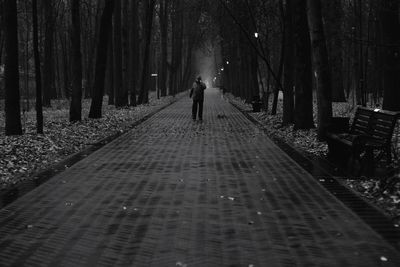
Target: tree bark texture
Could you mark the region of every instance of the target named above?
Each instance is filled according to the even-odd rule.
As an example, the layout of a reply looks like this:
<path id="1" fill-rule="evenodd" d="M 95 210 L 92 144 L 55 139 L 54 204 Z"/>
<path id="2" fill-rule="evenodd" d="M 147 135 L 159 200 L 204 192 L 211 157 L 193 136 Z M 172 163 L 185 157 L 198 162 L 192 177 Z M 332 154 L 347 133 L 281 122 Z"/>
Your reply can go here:
<path id="1" fill-rule="evenodd" d="M 40 63 L 40 59 L 38 39 L 38 27 L 37 4 L 37 0 L 32 0 L 32 7 L 33 41 L 34 56 L 35 72 L 36 94 L 36 116 L 37 134 L 43 134 L 43 123 L 42 100 L 41 72 Z"/>
<path id="2" fill-rule="evenodd" d="M 317 136 L 320 141 L 325 140 L 325 132 L 330 123 L 332 115 L 331 91 L 331 84 L 329 63 L 322 20 L 321 7 L 321 0 L 307 0 L 307 12 L 312 50 L 314 71 L 317 87 L 317 96 L 318 114 L 317 112 L 318 124 Z"/>
<path id="3" fill-rule="evenodd" d="M 281 86 L 280 84 L 282 76 L 284 63 L 285 53 L 285 37 L 286 39 L 285 28 L 282 33 L 281 45 L 279 63 L 276 77 L 275 82 L 273 97 L 271 112 L 272 115 L 276 115 L 277 109 L 277 105 L 279 93 Z M 281 13 L 283 13 L 283 10 L 281 10 Z"/>
<path id="4" fill-rule="evenodd" d="M 293 91 L 294 83 L 294 60 L 295 62 L 294 47 L 295 43 L 294 42 L 293 18 L 294 14 L 293 5 L 293 0 L 287 0 L 286 2 L 284 15 L 285 33 L 285 50 L 284 61 L 283 84 L 284 89 L 283 92 L 283 125 L 293 123 L 294 119 L 294 112 L 293 114 L 294 106 L 294 89 Z"/>
<path id="5" fill-rule="evenodd" d="M 381 0 L 382 9 L 381 18 L 382 41 L 385 46 L 384 51 L 384 67 L 383 71 L 384 77 L 384 90 L 383 109 L 394 111 L 400 111 L 400 39 L 399 8 L 399 4 L 398 0 Z"/>
<path id="6" fill-rule="evenodd" d="M 161 96 L 166 96 L 167 92 L 167 69 L 168 47 L 168 7 L 169 1 L 167 0 L 161 0 L 160 7 L 160 15 L 161 47 L 161 59 L 160 66 L 161 66 L 159 74 L 160 76 L 159 82 L 159 86 L 161 94 Z"/>
<path id="7" fill-rule="evenodd" d="M 5 93 L 5 135 L 22 135 L 22 130 L 20 112 L 20 102 L 19 84 L 18 51 L 18 34 L 17 27 L 18 29 L 17 16 L 17 6 L 15 0 L 4 0 L 4 21 L 5 25 L 4 29 L 5 37 L 5 67 L 4 71 Z"/>
<path id="8" fill-rule="evenodd" d="M 114 12 L 113 23 L 114 21 L 113 28 L 114 42 L 113 46 L 114 50 L 114 79 L 115 101 L 115 107 L 123 107 L 127 105 L 127 96 L 123 87 L 123 71 L 122 66 L 123 62 L 122 57 L 122 39 L 121 16 L 122 8 L 121 4 L 122 0 L 115 0 Z"/>
<path id="9" fill-rule="evenodd" d="M 102 104 L 104 92 L 104 84 L 106 68 L 107 60 L 107 52 L 111 37 L 112 19 L 112 15 L 114 7 L 114 0 L 106 0 L 104 8 L 102 12 L 100 23 L 99 33 L 97 45 L 97 50 L 94 83 L 94 90 L 90 110 L 89 114 L 89 118 L 101 118 L 102 114 Z M 108 62 L 109 65 L 112 65 L 112 62 Z"/>
<path id="10" fill-rule="evenodd" d="M 115 99 L 114 78 L 114 49 L 113 34 L 112 23 L 111 21 L 110 36 L 110 37 L 108 41 L 109 42 L 107 50 L 107 66 L 106 71 L 107 79 L 106 77 L 107 84 L 105 84 L 107 90 L 108 98 L 108 105 L 114 105 L 115 103 Z"/>
<path id="11" fill-rule="evenodd" d="M 141 82 L 141 88 L 138 101 L 139 104 L 143 104 L 148 103 L 149 99 L 148 98 L 148 94 L 150 83 L 150 50 L 152 34 L 153 17 L 153 13 L 155 4 L 155 0 L 145 0 L 146 5 L 146 9 L 145 30 L 145 46 L 144 53 L 143 66 Z"/>
<path id="12" fill-rule="evenodd" d="M 129 78 L 130 74 L 128 74 L 129 68 L 129 52 L 130 48 L 128 47 L 129 45 L 129 30 L 128 32 L 129 24 L 129 17 L 130 19 L 129 10 L 129 4 L 130 0 L 123 0 L 122 13 L 122 28 L 121 26 L 122 34 L 122 55 L 123 53 L 122 60 L 123 84 L 122 89 L 123 87 L 123 93 L 122 91 L 123 98 L 121 99 L 124 103 L 123 102 L 123 106 L 128 106 L 129 104 L 128 90 L 129 86 Z"/>
<path id="13" fill-rule="evenodd" d="M 294 0 L 294 10 L 296 10 L 294 17 L 294 32 L 295 54 L 295 100 L 294 123 L 294 129 L 309 129 L 314 127 L 313 116 L 312 73 L 311 51 L 309 29 L 307 20 L 306 3 L 304 0 Z"/>
<path id="14" fill-rule="evenodd" d="M 180 75 L 179 75 L 182 59 L 182 45 L 183 23 L 183 18 L 182 1 L 178 0 L 174 0 L 172 4 L 171 25 L 172 29 L 171 38 L 172 43 L 171 46 L 171 57 L 170 72 L 169 87 L 169 91 L 170 95 L 174 95 L 178 92 L 179 88 L 180 80 Z"/>
<path id="15" fill-rule="evenodd" d="M 72 68 L 73 72 L 72 77 L 72 91 L 70 107 L 70 111 L 69 118 L 71 122 L 81 121 L 82 105 L 82 65 L 81 42 L 81 33 L 80 24 L 81 26 L 80 17 L 80 0 L 72 0 L 71 4 L 72 28 Z"/>
<path id="16" fill-rule="evenodd" d="M 330 66 L 330 70 L 332 86 L 332 101 L 337 102 L 344 102 L 346 101 L 344 93 L 343 80 L 343 52 L 342 54 L 343 44 L 342 40 L 343 38 L 343 31 L 342 29 L 343 17 L 342 0 L 331 0 L 327 1 L 321 1 L 323 7 L 324 29 L 326 33 L 325 35 L 327 39 L 326 41 Z"/>
<path id="17" fill-rule="evenodd" d="M 45 33 L 44 48 L 44 52 L 43 73 L 44 71 L 43 80 L 43 106 L 47 107 L 51 107 L 51 101 L 54 82 L 53 80 L 54 76 L 53 52 L 54 30 L 54 23 L 53 0 L 43 0 L 45 19 Z"/>
<path id="18" fill-rule="evenodd" d="M 130 37 L 129 43 L 130 47 L 129 52 L 129 64 L 128 68 L 129 76 L 130 106 L 136 106 L 136 94 L 138 85 L 139 63 L 139 54 L 140 50 L 139 43 L 139 23 L 138 4 L 138 0 L 132 0 L 130 2 L 131 18 L 130 16 L 129 39 Z"/>

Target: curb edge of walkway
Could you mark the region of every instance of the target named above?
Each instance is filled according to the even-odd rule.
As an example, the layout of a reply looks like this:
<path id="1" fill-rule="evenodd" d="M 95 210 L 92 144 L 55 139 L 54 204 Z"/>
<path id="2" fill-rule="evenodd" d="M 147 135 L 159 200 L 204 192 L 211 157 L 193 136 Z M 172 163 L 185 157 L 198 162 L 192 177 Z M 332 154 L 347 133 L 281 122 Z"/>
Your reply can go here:
<path id="1" fill-rule="evenodd" d="M 336 170 L 325 160 L 318 158 L 318 160 L 322 160 L 323 167 L 317 165 L 315 160 L 308 157 L 305 152 L 288 144 L 282 139 L 267 132 L 262 123 L 249 114 L 250 113 L 228 99 L 227 99 L 229 103 L 244 115 L 248 119 L 264 132 L 273 142 L 304 169 L 321 185 L 346 206 L 356 214 L 369 226 L 397 250 L 400 251 L 400 229 L 391 222 L 391 219 L 376 207 L 340 183 L 334 176 L 338 176 L 338 171 Z M 321 166 L 321 161 L 317 164 Z"/>
<path id="2" fill-rule="evenodd" d="M 127 133 L 159 112 L 180 100 L 183 96 L 179 96 L 175 95 L 171 102 L 169 102 L 161 106 L 130 124 L 126 129 L 114 133 L 106 137 L 105 137 L 94 143 L 89 145 L 84 149 L 69 155 L 59 162 L 53 164 L 47 168 L 39 170 L 30 175 L 30 178 L 8 186 L 0 190 L 0 210 L 9 204 L 46 182 L 56 175 L 66 170 L 76 163 L 98 150 L 107 144 Z"/>

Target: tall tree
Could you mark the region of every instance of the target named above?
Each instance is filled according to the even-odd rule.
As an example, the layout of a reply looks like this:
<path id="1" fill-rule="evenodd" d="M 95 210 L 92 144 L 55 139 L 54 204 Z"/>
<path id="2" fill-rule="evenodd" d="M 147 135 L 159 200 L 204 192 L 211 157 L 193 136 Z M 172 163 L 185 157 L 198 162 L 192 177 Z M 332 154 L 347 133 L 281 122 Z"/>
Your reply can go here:
<path id="1" fill-rule="evenodd" d="M 138 104 L 148 103 L 149 99 L 148 98 L 148 92 L 150 84 L 150 50 L 152 34 L 153 17 L 153 13 L 155 4 L 155 0 L 146 0 L 145 3 L 146 16 L 145 23 L 145 45 L 143 62 L 143 66 L 141 82 L 141 88 L 138 100 Z"/>
<path id="2" fill-rule="evenodd" d="M 2 64 L 2 59 L 3 51 L 4 41 L 3 28 L 4 24 L 3 17 L 4 14 L 3 9 L 3 1 L 1 0 L 0 3 L 0 64 Z"/>
<path id="3" fill-rule="evenodd" d="M 398 0 L 381 0 L 381 21 L 382 41 L 385 46 L 384 51 L 384 93 L 383 108 L 394 111 L 400 111 L 400 41 L 399 4 Z"/>
<path id="4" fill-rule="evenodd" d="M 343 32 L 342 28 L 343 22 L 343 17 L 342 0 L 330 0 L 328 1 L 322 1 L 322 8 L 325 28 L 324 29 L 326 32 L 328 56 L 329 57 L 332 88 L 332 101 L 339 102 L 344 102 L 346 101 L 344 93 L 343 82 L 343 57 L 342 53 L 343 47 L 342 43 L 343 37 Z"/>
<path id="5" fill-rule="evenodd" d="M 80 0 L 72 0 L 71 6 L 72 26 L 72 67 L 73 71 L 72 80 L 72 91 L 70 107 L 70 121 L 73 122 L 80 121 L 81 119 L 82 105 L 81 101 L 82 97 L 82 65 L 81 42 L 81 33 L 80 24 L 81 26 L 80 17 Z"/>
<path id="6" fill-rule="evenodd" d="M 130 3 L 130 10 L 131 10 L 129 26 L 129 47 L 130 45 L 129 54 L 129 63 L 128 70 L 130 97 L 130 106 L 136 106 L 136 90 L 138 85 L 139 63 L 139 55 L 140 51 L 139 44 L 139 21 L 138 4 L 138 0 L 131 0 Z"/>
<path id="7" fill-rule="evenodd" d="M 45 29 L 44 52 L 44 57 L 43 68 L 44 74 L 43 81 L 43 105 L 47 107 L 51 106 L 51 101 L 54 82 L 53 81 L 54 66 L 53 65 L 53 49 L 54 25 L 55 25 L 54 21 L 53 0 L 43 0 L 45 20 Z"/>
<path id="8" fill-rule="evenodd" d="M 284 16 L 285 31 L 284 32 L 285 36 L 284 41 L 285 39 L 284 68 L 283 79 L 284 77 L 283 86 L 283 124 L 288 124 L 294 122 L 294 112 L 293 114 L 294 106 L 294 92 L 293 88 L 294 84 L 294 58 L 295 60 L 294 51 L 294 44 L 293 15 L 294 17 L 293 0 L 286 0 Z"/>
<path id="9" fill-rule="evenodd" d="M 107 82 L 105 85 L 107 90 L 108 98 L 108 105 L 114 105 L 115 103 L 115 99 L 114 78 L 114 43 L 112 39 L 113 35 L 113 30 L 111 26 L 111 30 L 110 28 L 111 39 L 110 37 L 108 41 L 109 42 L 107 52 L 107 58 L 108 66 L 106 69 L 106 76 L 107 74 L 106 81 Z M 111 25 L 112 26 L 112 22 L 111 21 Z"/>
<path id="10" fill-rule="evenodd" d="M 319 140 L 324 140 L 326 129 L 329 125 L 332 117 L 331 86 L 330 71 L 327 51 L 322 19 L 321 6 L 321 0 L 307 0 L 307 15 L 308 19 L 311 43 L 312 50 L 314 71 L 317 85 L 317 99 L 318 111 L 317 115 L 318 123 L 317 136 Z"/>
<path id="11" fill-rule="evenodd" d="M 169 84 L 169 94 L 174 95 L 179 91 L 180 75 L 180 71 L 182 56 L 182 47 L 183 37 L 182 39 L 183 31 L 183 10 L 182 6 L 184 1 L 174 0 L 172 1 L 171 22 L 171 56 Z"/>
<path id="12" fill-rule="evenodd" d="M 279 60 L 277 66 L 277 76 L 275 80 L 274 92 L 272 105 L 271 112 L 272 115 L 276 115 L 279 91 L 282 89 L 283 92 L 283 86 L 281 86 L 281 79 L 283 71 L 284 62 L 285 56 L 285 38 L 286 38 L 284 22 L 283 23 L 283 29 L 281 35 L 281 39 Z M 281 17 L 284 17 L 284 12 L 283 8 L 280 9 Z"/>
<path id="13" fill-rule="evenodd" d="M 5 36 L 5 67 L 4 71 L 5 91 L 5 135 L 22 135 L 22 130 L 20 114 L 20 102 L 19 84 L 18 51 L 18 38 L 17 7 L 16 0 L 4 0 L 4 18 L 5 26 L 4 30 Z"/>
<path id="14" fill-rule="evenodd" d="M 125 93 L 124 85 L 123 80 L 123 74 L 122 63 L 123 65 L 122 56 L 122 35 L 121 18 L 122 6 L 121 4 L 122 0 L 115 0 L 113 28 L 114 42 L 113 46 L 114 50 L 114 77 L 115 103 L 115 107 L 122 107 L 127 105 L 127 97 Z"/>
<path id="15" fill-rule="evenodd" d="M 311 51 L 308 22 L 307 21 L 306 2 L 303 0 L 294 0 L 294 10 L 296 10 L 294 17 L 294 32 L 295 54 L 295 101 L 294 124 L 294 129 L 309 129 L 314 127 L 313 116 L 312 74 Z"/>
<path id="16" fill-rule="evenodd" d="M 160 3 L 160 28 L 161 34 L 160 38 L 161 42 L 161 56 L 160 69 L 159 76 L 160 74 L 159 85 L 161 93 L 161 96 L 166 96 L 167 92 L 167 72 L 168 44 L 168 5 L 169 1 L 167 0 L 161 0 Z"/>
<path id="17" fill-rule="evenodd" d="M 112 15 L 114 7 L 114 0 L 105 0 L 105 4 L 102 13 L 100 23 L 99 33 L 96 48 L 97 53 L 96 56 L 96 61 L 94 83 L 94 90 L 89 114 L 89 118 L 101 118 L 102 114 L 102 106 L 104 91 L 104 84 L 106 68 L 107 60 L 107 53 L 109 42 L 110 37 L 111 39 Z M 110 61 L 109 65 L 113 63 Z"/>
<path id="18" fill-rule="evenodd" d="M 129 82 L 129 78 L 130 74 L 129 69 L 130 66 L 129 61 L 130 61 L 129 57 L 129 53 L 131 48 L 127 46 L 129 46 L 129 20 L 131 16 L 129 13 L 129 6 L 130 0 L 123 0 L 122 13 L 122 28 L 121 26 L 122 33 L 122 54 L 123 54 L 122 58 L 123 82 L 123 87 L 122 85 L 123 92 L 120 94 L 123 96 L 121 100 L 123 102 L 121 106 L 128 106 L 129 102 L 128 94 Z"/>
<path id="19" fill-rule="evenodd" d="M 39 134 L 43 134 L 43 123 L 42 100 L 42 95 L 41 76 L 40 59 L 38 39 L 38 27 L 37 4 L 37 0 L 32 0 L 32 7 L 33 41 L 34 56 L 35 68 L 35 72 L 36 94 L 36 111 L 37 133 Z"/>

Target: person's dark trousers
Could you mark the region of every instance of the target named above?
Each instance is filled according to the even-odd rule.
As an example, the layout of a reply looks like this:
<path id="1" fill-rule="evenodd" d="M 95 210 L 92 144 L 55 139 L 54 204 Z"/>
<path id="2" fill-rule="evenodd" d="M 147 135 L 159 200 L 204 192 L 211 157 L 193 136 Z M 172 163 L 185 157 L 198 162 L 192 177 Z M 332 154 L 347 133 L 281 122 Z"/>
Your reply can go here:
<path id="1" fill-rule="evenodd" d="M 201 121 L 202 120 L 203 108 L 203 100 L 193 100 L 192 111 L 192 117 L 194 121 L 196 118 L 197 112 L 198 110 L 198 117 Z"/>

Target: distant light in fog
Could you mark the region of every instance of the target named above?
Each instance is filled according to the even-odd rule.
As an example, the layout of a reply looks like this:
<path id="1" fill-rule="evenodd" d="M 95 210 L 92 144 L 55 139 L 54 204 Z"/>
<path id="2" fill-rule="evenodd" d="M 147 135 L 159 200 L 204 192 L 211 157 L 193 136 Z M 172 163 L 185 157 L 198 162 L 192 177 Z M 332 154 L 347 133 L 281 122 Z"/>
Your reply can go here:
<path id="1" fill-rule="evenodd" d="M 229 61 L 226 61 L 226 64 L 229 65 Z"/>
<path id="2" fill-rule="evenodd" d="M 224 68 L 222 66 L 221 71 L 224 71 Z"/>
<path id="3" fill-rule="evenodd" d="M 255 38 L 258 38 L 259 37 L 259 33 L 255 32 L 254 34 Z"/>

